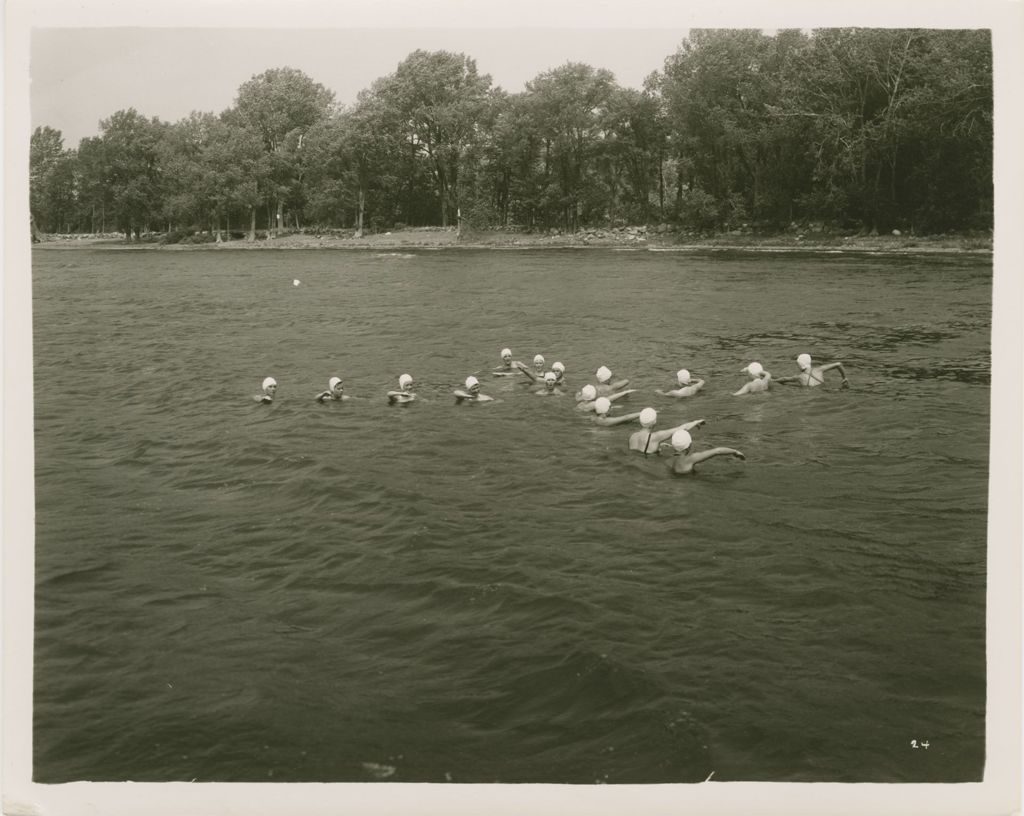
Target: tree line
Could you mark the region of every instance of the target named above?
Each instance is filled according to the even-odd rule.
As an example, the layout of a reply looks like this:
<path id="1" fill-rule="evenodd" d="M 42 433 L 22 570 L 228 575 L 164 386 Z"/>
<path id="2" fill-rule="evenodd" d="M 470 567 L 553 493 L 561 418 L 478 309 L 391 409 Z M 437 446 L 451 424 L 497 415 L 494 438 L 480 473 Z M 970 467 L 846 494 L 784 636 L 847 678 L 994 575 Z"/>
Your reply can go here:
<path id="1" fill-rule="evenodd" d="M 664 224 L 701 232 L 746 229 L 774 231 L 810 222 L 863 233 L 899 229 L 923 234 L 992 228 L 992 64 L 990 32 L 983 30 L 843 29 L 761 31 L 695 29 L 638 90 L 619 86 L 609 71 L 574 62 L 538 74 L 517 94 L 496 87 L 465 53 L 415 51 L 346 106 L 336 104 L 333 92 L 292 67 L 270 69 L 242 84 L 231 107 L 219 114 L 198 112 L 171 124 L 130 109 L 115 112 L 73 150 L 64 147 L 61 132 L 45 126 L 32 132 L 30 154 L 30 210 L 35 228 L 47 233 L 122 232 L 130 239 L 158 230 L 171 240 L 197 232 L 273 236 L 282 230 L 339 228 L 362 231 L 422 226 L 567 230 L 634 224 Z"/>

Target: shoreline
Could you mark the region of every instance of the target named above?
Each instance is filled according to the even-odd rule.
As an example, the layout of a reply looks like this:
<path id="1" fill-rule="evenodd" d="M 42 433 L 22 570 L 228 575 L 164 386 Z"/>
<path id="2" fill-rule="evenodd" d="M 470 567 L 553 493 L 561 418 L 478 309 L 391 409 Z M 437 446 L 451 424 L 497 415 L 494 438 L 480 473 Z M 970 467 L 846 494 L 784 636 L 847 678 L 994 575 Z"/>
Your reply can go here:
<path id="1" fill-rule="evenodd" d="M 708 237 L 670 233 L 647 234 L 643 229 L 629 228 L 619 231 L 590 230 L 572 234 L 515 233 L 502 231 L 469 233 L 459 236 L 455 231 L 435 228 L 369 235 L 360 238 L 331 235 L 293 234 L 271 239 L 165 244 L 154 241 L 128 244 L 120 236 L 53 236 L 32 245 L 32 249 L 64 251 L 78 249 L 189 251 L 332 250 L 399 252 L 415 250 L 536 250 L 540 249 L 573 250 L 599 249 L 619 251 L 686 252 L 731 251 L 785 253 L 793 252 L 893 254 L 992 254 L 992 238 L 957 235 L 929 236 L 845 236 L 814 234 L 780 234 L 765 236 L 732 233 Z"/>

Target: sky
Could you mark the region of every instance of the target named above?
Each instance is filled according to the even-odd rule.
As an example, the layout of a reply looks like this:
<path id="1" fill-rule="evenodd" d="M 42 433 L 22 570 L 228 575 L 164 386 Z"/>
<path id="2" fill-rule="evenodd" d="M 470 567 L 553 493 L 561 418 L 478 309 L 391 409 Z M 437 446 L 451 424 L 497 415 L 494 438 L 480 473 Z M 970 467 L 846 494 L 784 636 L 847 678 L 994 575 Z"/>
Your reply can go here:
<path id="1" fill-rule="evenodd" d="M 376 79 L 394 71 L 400 61 L 415 49 L 459 51 L 476 60 L 478 71 L 491 75 L 493 83 L 511 92 L 523 91 L 525 83 L 544 71 L 574 60 L 610 70 L 622 86 L 640 88 L 648 75 L 663 68 L 665 59 L 676 51 L 688 32 L 683 28 L 651 29 L 459 29 L 288 29 L 136 28 L 35 28 L 31 34 L 29 74 L 32 128 L 45 125 L 62 131 L 65 148 L 77 147 L 81 138 L 99 134 L 99 122 L 119 110 L 131 107 L 148 116 L 176 122 L 194 110 L 218 113 L 232 105 L 241 84 L 267 69 L 287 66 L 299 69 L 331 90 L 340 103 L 349 103 Z"/>

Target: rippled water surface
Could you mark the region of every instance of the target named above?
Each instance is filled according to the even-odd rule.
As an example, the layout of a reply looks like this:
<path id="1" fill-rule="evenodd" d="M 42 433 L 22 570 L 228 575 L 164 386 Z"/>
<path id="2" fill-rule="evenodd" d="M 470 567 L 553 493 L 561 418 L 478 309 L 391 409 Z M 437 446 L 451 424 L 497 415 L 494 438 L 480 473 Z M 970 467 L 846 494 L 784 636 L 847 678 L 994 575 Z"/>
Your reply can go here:
<path id="1" fill-rule="evenodd" d="M 111 780 L 646 783 L 715 780 L 842 781 L 965 781 L 981 779 L 984 763 L 986 515 L 992 269 L 988 258 L 581 251 L 372 253 L 328 251 L 126 251 L 90 249 L 34 253 L 36 556 L 34 767 L 36 781 Z M 669 476 L 665 456 L 645 458 L 626 449 L 630 426 L 600 429 L 573 408 L 573 397 L 540 398 L 519 381 L 489 377 L 503 345 L 528 362 L 538 352 L 563 362 L 576 389 L 603 363 L 639 390 L 620 404 L 659 409 L 659 428 L 705 417 L 694 445 L 742 449 L 748 459 L 714 458 L 693 477 Z M 766 395 L 733 397 L 750 359 L 783 376 L 803 351 L 845 364 L 853 388 L 776 388 Z M 684 366 L 708 382 L 702 395 L 681 401 L 655 395 Z M 450 391 L 477 372 L 494 404 L 456 407 Z M 383 395 L 404 371 L 416 378 L 419 402 L 389 409 Z M 353 399 L 321 406 L 313 399 L 336 373 Z M 267 374 L 281 384 L 273 406 L 258 406 L 251 398 Z"/>

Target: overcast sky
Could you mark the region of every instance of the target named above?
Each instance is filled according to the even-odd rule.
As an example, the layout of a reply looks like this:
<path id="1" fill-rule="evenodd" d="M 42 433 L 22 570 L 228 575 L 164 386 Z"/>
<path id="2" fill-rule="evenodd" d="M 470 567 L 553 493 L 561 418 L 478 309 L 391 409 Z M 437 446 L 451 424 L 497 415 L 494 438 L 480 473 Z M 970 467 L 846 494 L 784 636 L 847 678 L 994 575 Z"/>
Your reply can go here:
<path id="1" fill-rule="evenodd" d="M 301 30 L 292 29 L 38 28 L 31 33 L 30 70 L 31 127 L 46 125 L 63 131 L 65 147 L 77 147 L 81 138 L 99 133 L 99 120 L 130 106 L 145 115 L 176 122 L 194 110 L 218 113 L 232 104 L 240 84 L 266 69 L 287 66 L 299 69 L 334 92 L 339 103 L 352 103 L 358 92 L 392 70 L 414 49 L 461 51 L 476 60 L 479 72 L 490 74 L 494 83 L 513 93 L 538 74 L 571 60 L 610 70 L 621 85 L 639 88 L 647 75 L 663 68 L 665 58 L 674 53 L 686 35 L 687 29 L 335 29 Z"/>

